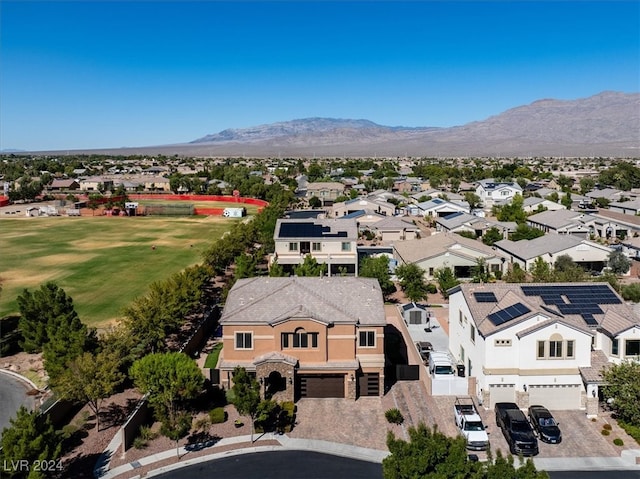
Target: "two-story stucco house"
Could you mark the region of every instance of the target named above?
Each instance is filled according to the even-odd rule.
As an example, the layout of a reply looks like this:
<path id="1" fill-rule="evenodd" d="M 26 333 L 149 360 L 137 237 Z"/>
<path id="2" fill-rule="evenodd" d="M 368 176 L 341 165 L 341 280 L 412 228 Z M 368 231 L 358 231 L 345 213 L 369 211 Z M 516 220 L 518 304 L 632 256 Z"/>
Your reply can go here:
<path id="1" fill-rule="evenodd" d="M 640 352 L 640 319 L 631 306 L 623 301 L 607 283 L 546 283 L 506 284 L 463 284 L 450 290 L 449 349 L 459 362 L 466 366 L 468 376 L 475 379 L 477 396 L 487 408 L 501 401 L 515 402 L 524 408 L 531 404 L 540 404 L 550 409 L 585 409 L 590 416 L 598 413 L 598 387 L 602 383 L 601 366 L 624 359 L 638 359 Z"/>
<path id="2" fill-rule="evenodd" d="M 476 192 L 485 208 L 490 208 L 495 204 L 503 204 L 509 202 L 517 194 L 522 194 L 522 189 L 518 183 L 514 182 L 502 182 L 491 179 L 485 179 L 478 182 Z"/>
<path id="3" fill-rule="evenodd" d="M 326 263 L 329 275 L 343 274 L 357 275 L 357 266 L 358 258 L 357 251 L 358 225 L 356 219 L 351 218 L 333 219 L 312 219 L 278 219 L 274 233 L 275 251 L 272 258 L 278 262 L 286 272 L 291 272 L 295 266 L 304 262 L 305 256 L 310 255 L 314 257 L 318 263 Z"/>
<path id="4" fill-rule="evenodd" d="M 238 280 L 230 291 L 220 321 L 223 337 L 223 347 L 218 365 L 222 384 L 229 388 L 233 382 L 232 371 L 238 365 L 254 374 L 262 386 L 263 397 L 279 400 L 292 400 L 304 397 L 344 397 L 354 399 L 360 396 L 378 396 L 384 393 L 384 330 L 386 322 L 382 293 L 377 280 L 371 278 L 337 277 L 312 278 L 308 277 L 262 277 Z"/>

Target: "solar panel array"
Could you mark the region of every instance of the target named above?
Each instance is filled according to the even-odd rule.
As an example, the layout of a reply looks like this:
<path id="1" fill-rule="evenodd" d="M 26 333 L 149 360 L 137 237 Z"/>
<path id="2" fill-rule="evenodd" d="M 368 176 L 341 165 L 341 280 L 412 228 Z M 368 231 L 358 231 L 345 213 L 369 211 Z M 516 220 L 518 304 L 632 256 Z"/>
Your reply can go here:
<path id="1" fill-rule="evenodd" d="M 597 326 L 598 323 L 593 314 L 603 314 L 604 312 L 599 305 L 606 304 L 618 304 L 623 303 L 607 285 L 559 285 L 557 286 L 521 286 L 523 293 L 527 296 L 539 296 L 546 305 L 555 305 L 560 313 L 569 315 L 574 314 L 581 315 L 586 324 L 590 326 Z"/>
<path id="2" fill-rule="evenodd" d="M 478 303 L 493 303 L 497 302 L 497 298 L 493 292 L 473 292 L 475 299 Z"/>
<path id="3" fill-rule="evenodd" d="M 332 234 L 330 227 L 308 222 L 283 222 L 280 227 L 279 238 L 312 238 L 335 237 L 347 237 L 347 231 L 339 231 Z"/>
<path id="4" fill-rule="evenodd" d="M 523 315 L 531 311 L 528 307 L 521 303 L 517 303 L 513 305 L 489 315 L 488 318 L 495 326 L 497 326 L 505 323 Z"/>

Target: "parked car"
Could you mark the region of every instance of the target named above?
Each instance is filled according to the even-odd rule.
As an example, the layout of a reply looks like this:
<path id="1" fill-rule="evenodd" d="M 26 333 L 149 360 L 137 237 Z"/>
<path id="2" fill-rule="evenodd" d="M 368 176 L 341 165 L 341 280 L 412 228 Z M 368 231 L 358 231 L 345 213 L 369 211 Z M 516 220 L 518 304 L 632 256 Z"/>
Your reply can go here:
<path id="1" fill-rule="evenodd" d="M 533 405 L 528 408 L 529 420 L 534 430 L 537 434 L 540 440 L 547 443 L 554 444 L 559 444 L 562 440 L 562 435 L 557 423 L 551 413 L 544 407 L 540 405 Z"/>
<path id="2" fill-rule="evenodd" d="M 535 435 L 525 415 L 515 403 L 495 403 L 496 424 L 501 429 L 510 449 L 510 452 L 515 455 L 532 456 L 539 454 L 538 442 Z"/>
<path id="3" fill-rule="evenodd" d="M 428 361 L 429 352 L 433 350 L 432 344 L 426 341 L 416 342 L 416 347 L 421 357 L 424 362 Z"/>

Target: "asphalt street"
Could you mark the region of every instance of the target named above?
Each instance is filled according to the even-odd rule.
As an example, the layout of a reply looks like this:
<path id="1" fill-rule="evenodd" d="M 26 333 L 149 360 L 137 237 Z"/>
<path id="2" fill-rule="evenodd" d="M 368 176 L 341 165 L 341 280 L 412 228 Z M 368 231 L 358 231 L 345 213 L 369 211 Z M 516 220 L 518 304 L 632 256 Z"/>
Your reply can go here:
<path id="1" fill-rule="evenodd" d="M 0 372 L 0 438 L 2 430 L 10 425 L 10 419 L 14 417 L 17 411 L 22 404 L 32 409 L 34 405 L 34 399 L 26 394 L 31 388 L 27 384 L 11 375 Z"/>
<path id="2" fill-rule="evenodd" d="M 154 477 L 164 479 L 207 478 L 228 479 L 342 479 L 382 479 L 382 468 L 381 464 L 308 451 L 283 451 L 279 452 L 266 452 L 240 455 L 197 464 L 159 475 Z"/>

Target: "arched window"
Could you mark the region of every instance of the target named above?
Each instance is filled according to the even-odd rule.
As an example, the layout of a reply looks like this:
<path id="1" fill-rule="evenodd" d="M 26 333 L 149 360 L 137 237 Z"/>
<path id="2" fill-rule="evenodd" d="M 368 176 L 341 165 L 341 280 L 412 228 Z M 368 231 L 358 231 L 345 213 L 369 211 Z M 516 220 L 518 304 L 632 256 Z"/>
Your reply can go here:
<path id="1" fill-rule="evenodd" d="M 559 334 L 555 333 L 550 337 L 549 346 L 549 358 L 563 358 L 563 337 Z"/>

